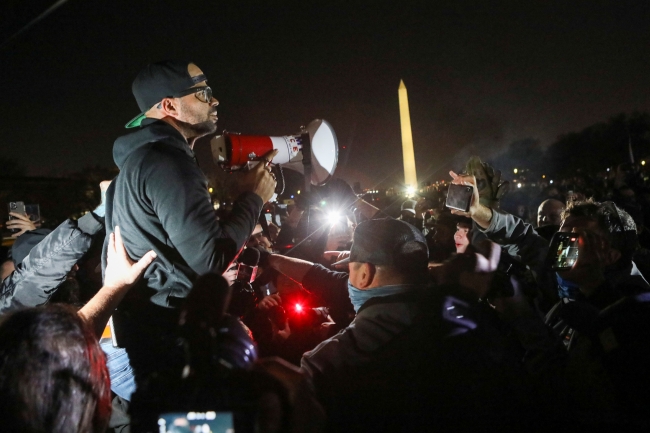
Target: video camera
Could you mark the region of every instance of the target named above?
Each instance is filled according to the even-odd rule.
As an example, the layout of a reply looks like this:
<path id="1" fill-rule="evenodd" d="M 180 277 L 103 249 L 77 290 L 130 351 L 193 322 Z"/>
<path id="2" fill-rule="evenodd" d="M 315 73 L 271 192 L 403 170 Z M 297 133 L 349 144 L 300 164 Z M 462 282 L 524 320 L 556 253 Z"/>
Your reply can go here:
<path id="1" fill-rule="evenodd" d="M 257 348 L 248 331 L 238 319 L 224 313 L 228 306 L 230 291 L 226 281 L 218 275 L 208 274 L 199 279 L 188 297 L 180 319 L 179 341 L 184 347 L 186 356 L 184 368 L 171 371 L 159 372 L 140 382 L 131 402 L 132 429 L 139 432 L 158 432 L 199 431 L 228 432 L 287 431 L 290 412 L 287 390 L 279 380 L 254 365 L 257 355 Z"/>

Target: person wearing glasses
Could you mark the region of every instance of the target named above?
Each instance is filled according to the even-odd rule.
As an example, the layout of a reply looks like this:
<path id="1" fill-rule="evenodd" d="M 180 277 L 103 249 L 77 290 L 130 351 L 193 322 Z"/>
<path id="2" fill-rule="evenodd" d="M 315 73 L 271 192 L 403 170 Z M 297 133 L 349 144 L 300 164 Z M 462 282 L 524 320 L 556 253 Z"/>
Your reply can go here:
<path id="1" fill-rule="evenodd" d="M 148 374 L 183 362 L 183 354 L 176 351 L 174 331 L 178 322 L 179 308 L 199 275 L 210 273 L 223 274 L 244 246 L 254 229 L 263 205 L 272 197 L 276 183 L 266 164 L 259 164 L 240 178 L 239 185 L 242 192 L 235 202 L 228 220 L 217 221 L 208 190 L 207 180 L 197 163 L 194 152 L 195 140 L 216 131 L 218 102 L 207 83 L 207 78 L 198 66 L 191 62 L 170 60 L 150 64 L 140 71 L 133 83 L 132 90 L 141 112 L 125 126 L 131 131 L 116 140 L 113 150 L 114 160 L 120 171 L 107 192 L 106 209 L 107 240 L 116 225 L 120 227 L 126 252 L 136 261 L 152 249 L 158 255 L 141 280 L 121 303 L 113 315 L 113 334 L 119 347 L 124 347 L 129 355 L 137 381 Z M 107 242 L 104 243 L 103 268 L 105 268 Z M 272 152 L 262 157 L 268 161 L 274 156 Z"/>

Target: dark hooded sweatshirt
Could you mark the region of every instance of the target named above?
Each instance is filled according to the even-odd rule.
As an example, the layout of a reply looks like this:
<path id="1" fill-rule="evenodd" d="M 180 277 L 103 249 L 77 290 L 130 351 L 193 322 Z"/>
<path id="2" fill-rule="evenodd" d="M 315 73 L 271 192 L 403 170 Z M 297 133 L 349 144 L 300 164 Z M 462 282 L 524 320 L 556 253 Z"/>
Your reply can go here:
<path id="1" fill-rule="evenodd" d="M 161 121 L 150 120 L 145 126 L 128 135 L 118 138 L 114 144 L 113 155 L 120 172 L 107 190 L 106 211 L 106 223 L 107 237 L 105 241 L 103 263 L 105 268 L 108 236 L 119 225 L 127 252 L 133 260 L 139 260 L 148 250 L 153 250 L 159 255 L 147 270 L 139 283 L 129 291 L 113 318 L 126 314 L 130 321 L 168 322 L 177 315 L 177 307 L 188 294 L 197 275 L 213 272 L 220 275 L 235 257 L 251 234 L 264 204 L 259 196 L 251 192 L 244 193 L 236 201 L 229 219 L 224 222 L 217 221 L 208 191 L 207 180 L 197 164 L 194 153 L 182 135 L 171 126 Z"/>

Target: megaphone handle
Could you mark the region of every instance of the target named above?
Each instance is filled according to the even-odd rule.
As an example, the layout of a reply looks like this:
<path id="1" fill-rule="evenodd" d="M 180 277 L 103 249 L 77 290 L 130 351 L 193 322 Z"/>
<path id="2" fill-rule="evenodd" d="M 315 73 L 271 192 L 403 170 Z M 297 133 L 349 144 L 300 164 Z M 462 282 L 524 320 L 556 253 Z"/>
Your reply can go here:
<path id="1" fill-rule="evenodd" d="M 312 162 L 312 155 L 311 142 L 310 137 L 308 132 L 303 132 L 301 135 L 302 152 L 303 156 L 302 162 L 304 170 L 304 191 L 309 192 L 311 188 Z"/>
<path id="2" fill-rule="evenodd" d="M 268 223 L 265 216 L 265 212 L 264 211 L 260 213 L 260 215 L 258 221 L 260 224 L 262 228 L 262 232 L 265 237 L 270 241 L 268 242 L 273 242 L 270 235 Z"/>

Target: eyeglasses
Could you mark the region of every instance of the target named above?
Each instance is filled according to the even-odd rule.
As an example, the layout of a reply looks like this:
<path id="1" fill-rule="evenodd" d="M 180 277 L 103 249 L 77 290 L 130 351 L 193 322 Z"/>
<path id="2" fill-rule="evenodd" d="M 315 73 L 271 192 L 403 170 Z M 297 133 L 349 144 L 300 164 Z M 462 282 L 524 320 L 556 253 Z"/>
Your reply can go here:
<path id="1" fill-rule="evenodd" d="M 185 96 L 192 94 L 198 99 L 202 102 L 206 103 L 210 103 L 213 97 L 212 90 L 209 86 L 203 86 L 201 87 L 195 87 L 189 88 L 183 91 L 176 94 L 172 95 L 172 97 L 177 98 Z"/>

